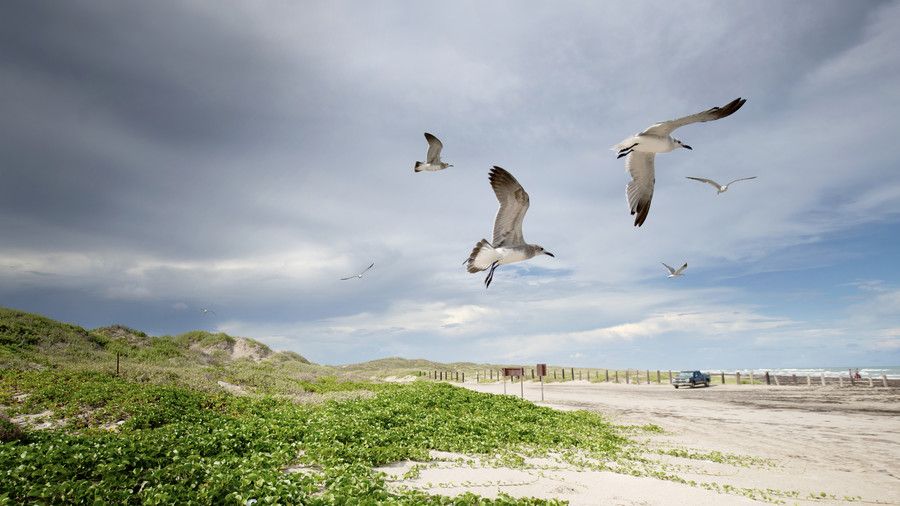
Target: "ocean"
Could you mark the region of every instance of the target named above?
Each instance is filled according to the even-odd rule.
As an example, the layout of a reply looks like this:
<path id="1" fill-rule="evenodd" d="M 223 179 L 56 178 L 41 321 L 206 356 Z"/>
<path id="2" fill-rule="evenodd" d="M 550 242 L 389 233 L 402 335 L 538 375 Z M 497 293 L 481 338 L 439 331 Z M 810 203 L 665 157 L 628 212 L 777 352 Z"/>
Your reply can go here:
<path id="1" fill-rule="evenodd" d="M 795 374 L 801 377 L 808 375 L 818 377 L 823 374 L 827 377 L 847 376 L 850 369 L 854 371 L 859 370 L 860 375 L 864 378 L 872 377 L 874 379 L 881 378 L 883 374 L 889 379 L 900 379 L 900 366 L 848 366 L 843 367 L 803 368 L 756 368 L 751 370 L 756 374 L 763 373 L 767 371 L 771 374 L 782 376 L 789 376 Z M 751 369 L 722 369 L 713 368 L 702 370 L 707 371 L 724 372 L 727 374 L 732 374 L 739 371 L 743 376 L 750 373 Z"/>

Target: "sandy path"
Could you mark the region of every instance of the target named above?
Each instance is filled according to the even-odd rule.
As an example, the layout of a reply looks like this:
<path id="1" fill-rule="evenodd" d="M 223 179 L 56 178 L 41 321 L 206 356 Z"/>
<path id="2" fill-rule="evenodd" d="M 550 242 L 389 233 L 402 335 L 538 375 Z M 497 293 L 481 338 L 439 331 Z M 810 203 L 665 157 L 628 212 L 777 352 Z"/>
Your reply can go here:
<path id="1" fill-rule="evenodd" d="M 776 465 L 744 467 L 662 457 L 682 467 L 679 473 L 684 478 L 742 487 L 800 491 L 800 497 L 787 499 L 787 503 L 843 503 L 845 498 L 860 498 L 863 504 L 900 504 L 900 389 L 776 387 L 727 385 L 678 391 L 667 385 L 593 384 L 575 381 L 545 385 L 545 402 L 540 402 L 540 386 L 525 382 L 525 398 L 559 409 L 584 409 L 603 413 L 619 424 L 638 425 L 652 423 L 664 428 L 665 434 L 639 437 L 652 447 L 677 448 L 723 452 L 769 459 Z M 621 501 L 574 493 L 559 495 L 575 504 L 672 504 L 671 487 L 692 490 L 684 499 L 705 502 L 696 492 L 712 493 L 683 485 L 666 482 L 656 495 L 638 487 L 616 491 Z M 503 385 L 466 383 L 466 387 L 482 392 L 503 393 Z M 569 485 L 574 491 L 591 489 L 591 483 L 583 483 L 576 478 Z M 743 497 L 716 495 L 725 503 L 740 503 Z M 824 491 L 831 499 L 811 501 L 809 494 L 817 495 Z M 508 393 L 519 395 L 519 385 L 506 385 Z"/>

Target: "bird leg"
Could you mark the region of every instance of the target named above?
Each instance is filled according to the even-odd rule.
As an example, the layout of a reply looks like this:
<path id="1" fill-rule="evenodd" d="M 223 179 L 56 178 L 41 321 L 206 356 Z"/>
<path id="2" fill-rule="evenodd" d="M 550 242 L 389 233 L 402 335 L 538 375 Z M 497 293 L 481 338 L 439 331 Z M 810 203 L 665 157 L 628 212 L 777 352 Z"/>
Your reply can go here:
<path id="1" fill-rule="evenodd" d="M 627 155 L 632 151 L 634 147 L 638 145 L 640 143 L 635 143 L 630 146 L 626 148 L 619 150 L 618 154 L 617 159 L 623 157 Z"/>
<path id="2" fill-rule="evenodd" d="M 485 279 L 485 287 L 488 288 L 492 280 L 494 273 L 495 270 L 499 264 L 499 261 L 494 261 L 491 265 L 489 272 Z"/>

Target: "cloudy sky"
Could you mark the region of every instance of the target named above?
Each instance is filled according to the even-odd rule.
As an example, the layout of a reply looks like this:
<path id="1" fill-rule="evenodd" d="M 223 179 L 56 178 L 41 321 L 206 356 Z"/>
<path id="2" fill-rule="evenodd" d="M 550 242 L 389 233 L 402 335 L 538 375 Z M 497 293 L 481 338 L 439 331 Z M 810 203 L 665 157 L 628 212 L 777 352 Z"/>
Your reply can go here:
<path id="1" fill-rule="evenodd" d="M 900 6 L 900 2 L 754 1 L 740 2 L 114 2 L 4 2 L 0 15 L 0 304 L 91 327 L 120 323 L 160 336 L 199 328 L 258 338 L 275 348 L 294 350 L 317 362 L 336 364 L 386 357 L 648 368 L 900 365 Z M 675 135 L 695 148 L 657 156 L 657 184 L 650 216 L 642 228 L 633 227 L 623 192 L 629 177 L 609 147 L 650 124 L 726 103 L 740 95 L 749 102 L 729 119 L 684 127 Z M 460 264 L 477 241 L 490 235 L 497 204 L 486 178 L 491 165 L 500 165 L 516 176 L 532 197 L 524 237 L 557 255 L 499 268 L 489 290 Z M 413 163 L 425 157 L 425 130 L 442 138 L 448 171 L 413 174 Z M 758 175 L 721 195 L 685 175 L 725 180 Z M 677 265 L 690 263 L 684 278 L 667 279 L 660 262 Z M 375 261 L 376 267 L 360 280 L 338 281 Z"/>

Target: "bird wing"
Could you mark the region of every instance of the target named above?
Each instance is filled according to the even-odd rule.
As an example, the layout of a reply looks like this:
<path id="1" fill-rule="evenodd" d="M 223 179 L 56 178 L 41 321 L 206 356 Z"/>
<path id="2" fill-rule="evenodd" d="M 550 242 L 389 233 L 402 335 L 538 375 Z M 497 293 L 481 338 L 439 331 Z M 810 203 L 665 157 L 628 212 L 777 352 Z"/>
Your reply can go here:
<path id="1" fill-rule="evenodd" d="M 686 263 L 683 265 L 674 272 L 674 274 L 681 274 L 688 266 L 688 264 Z"/>
<path id="2" fill-rule="evenodd" d="M 753 177 L 749 177 L 736 179 L 726 184 L 726 186 L 730 186 L 732 184 L 736 182 L 754 179 L 757 177 L 755 176 L 751 176 Z"/>
<path id="3" fill-rule="evenodd" d="M 495 165 L 489 174 L 489 181 L 500 204 L 495 218 L 492 247 L 496 248 L 506 246 L 515 246 L 524 244 L 522 225 L 525 214 L 529 208 L 530 202 L 528 194 L 516 179 L 509 172 Z"/>
<path id="4" fill-rule="evenodd" d="M 695 177 L 687 176 L 686 178 L 706 183 L 714 187 L 718 190 L 721 186 L 716 182 L 710 179 L 704 178 Z"/>
<path id="5" fill-rule="evenodd" d="M 671 273 L 669 274 L 675 274 L 675 272 L 676 272 L 674 268 L 668 265 L 663 262 L 660 263 Z"/>
<path id="6" fill-rule="evenodd" d="M 375 266 L 374 262 L 369 265 L 371 266 L 369 266 L 360 273 L 360 275 L 364 274 L 369 270 Z"/>
<path id="7" fill-rule="evenodd" d="M 339 280 L 347 280 L 356 278 L 357 276 L 353 275 L 355 276 L 344 277 L 346 278 L 342 278 Z"/>
<path id="8" fill-rule="evenodd" d="M 631 215 L 636 215 L 634 225 L 641 226 L 647 218 L 652 198 L 655 182 L 654 153 L 640 152 L 631 152 L 626 159 L 626 167 L 632 177 L 626 188 L 626 194 L 631 213 Z"/>
<path id="9" fill-rule="evenodd" d="M 740 97 L 721 107 L 714 107 L 705 111 L 698 113 L 654 124 L 646 129 L 641 134 L 665 136 L 669 135 L 676 129 L 682 126 L 698 122 L 704 122 L 716 120 L 726 117 L 732 114 L 742 107 L 746 100 Z"/>
<path id="10" fill-rule="evenodd" d="M 431 164 L 440 164 L 440 154 L 443 146 L 440 140 L 432 134 L 426 132 L 424 135 L 429 145 L 426 157 L 426 163 Z"/>

